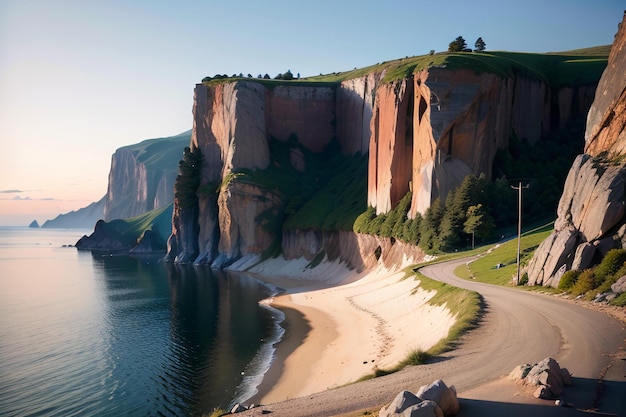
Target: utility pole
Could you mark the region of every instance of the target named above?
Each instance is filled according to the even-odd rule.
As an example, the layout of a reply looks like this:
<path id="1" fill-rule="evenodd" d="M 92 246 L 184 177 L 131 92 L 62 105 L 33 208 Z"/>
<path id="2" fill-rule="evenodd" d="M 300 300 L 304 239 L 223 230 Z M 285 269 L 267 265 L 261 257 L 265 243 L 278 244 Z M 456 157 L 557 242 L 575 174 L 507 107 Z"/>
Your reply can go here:
<path id="1" fill-rule="evenodd" d="M 518 190 L 518 234 L 517 257 L 517 274 L 516 285 L 520 285 L 520 263 L 521 241 L 522 215 L 522 188 L 529 188 L 529 184 L 523 185 L 521 179 L 518 183 L 518 186 L 511 185 L 511 188 Z"/>

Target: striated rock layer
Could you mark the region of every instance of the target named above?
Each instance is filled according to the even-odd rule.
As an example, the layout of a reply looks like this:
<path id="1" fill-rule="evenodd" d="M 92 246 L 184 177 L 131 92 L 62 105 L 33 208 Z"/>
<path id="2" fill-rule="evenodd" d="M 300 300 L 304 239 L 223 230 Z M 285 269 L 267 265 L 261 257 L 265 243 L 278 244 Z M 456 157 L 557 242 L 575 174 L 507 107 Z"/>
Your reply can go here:
<path id="1" fill-rule="evenodd" d="M 626 188 L 626 83 L 626 13 L 613 43 L 608 64 L 599 82 L 594 101 L 588 114 L 585 139 L 585 153 L 577 157 L 568 175 L 559 204 L 554 232 L 539 246 L 527 269 L 529 285 L 540 285 L 557 286 L 564 272 L 571 269 L 583 270 L 596 263 L 611 249 L 617 247 L 626 247 L 626 226 L 624 193 Z"/>
<path id="2" fill-rule="evenodd" d="M 281 200 L 281 194 L 253 184 L 244 184 L 233 172 L 243 169 L 262 170 L 270 165 L 270 139 L 278 140 L 291 146 L 290 163 L 299 172 L 307 169 L 302 148 L 317 154 L 335 140 L 345 155 L 368 154 L 368 180 L 367 201 L 379 214 L 390 211 L 411 188 L 414 194 L 409 216 L 424 212 L 436 198 L 443 198 L 469 174 L 491 176 L 492 164 L 497 150 L 507 146 L 512 135 L 534 142 L 547 132 L 564 127 L 589 108 L 595 83 L 556 89 L 537 79 L 513 72 L 509 75 L 478 74 L 470 70 L 432 67 L 393 81 L 384 81 L 385 69 L 336 84 L 311 84 L 295 82 L 268 87 L 253 80 L 239 80 L 220 84 L 196 85 L 194 96 L 194 122 L 190 146 L 203 154 L 197 212 L 175 209 L 167 259 L 177 262 L 197 262 L 223 268 L 243 256 L 264 253 L 282 236 L 283 250 L 287 257 L 314 257 L 324 251 L 331 254 L 332 239 L 321 238 L 318 231 L 282 231 L 280 226 L 267 221 L 267 213 L 279 218 L 289 202 Z"/>

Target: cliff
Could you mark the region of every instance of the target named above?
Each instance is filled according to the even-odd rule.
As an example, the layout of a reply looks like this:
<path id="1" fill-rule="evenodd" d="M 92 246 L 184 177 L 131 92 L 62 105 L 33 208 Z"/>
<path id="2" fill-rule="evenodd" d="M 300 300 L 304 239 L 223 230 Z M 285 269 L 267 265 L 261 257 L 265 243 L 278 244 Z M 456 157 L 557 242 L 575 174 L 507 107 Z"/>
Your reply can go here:
<path id="1" fill-rule="evenodd" d="M 594 101 L 587 118 L 584 153 L 575 160 L 568 175 L 558 208 L 554 231 L 537 249 L 527 268 L 529 285 L 545 285 L 557 287 L 564 272 L 571 269 L 583 270 L 597 263 L 611 248 L 626 247 L 626 220 L 624 216 L 626 173 L 626 80 L 626 14 L 614 41 L 609 57 L 608 64 L 599 82 Z"/>
<path id="2" fill-rule="evenodd" d="M 598 59 L 586 76 L 571 80 L 564 76 L 580 58 L 572 55 L 542 56 L 506 53 L 448 54 L 400 60 L 326 79 L 290 81 L 238 79 L 197 84 L 194 94 L 194 118 L 190 149 L 202 156 L 196 202 L 184 208 L 176 200 L 167 259 L 176 262 L 193 262 L 225 267 L 239 258 L 271 252 L 276 244 L 280 244 L 286 257 L 313 257 L 328 253 L 331 233 L 320 236 L 321 229 L 292 222 L 300 210 L 308 210 L 311 216 L 331 216 L 326 207 L 307 208 L 307 201 L 331 180 L 324 176 L 332 171 L 338 173 L 352 155 L 368 155 L 367 187 L 361 201 L 341 202 L 342 210 L 351 211 L 356 206 L 364 212 L 366 202 L 380 213 L 387 213 L 412 188 L 413 194 L 410 216 L 424 212 L 436 198 L 443 198 L 469 174 L 485 174 L 490 179 L 495 152 L 507 146 L 510 136 L 536 143 L 548 133 L 568 126 L 588 111 L 604 61 Z M 356 184 L 335 184 L 334 196 L 338 199 Z"/>
<path id="3" fill-rule="evenodd" d="M 191 138 L 191 131 L 170 137 L 145 140 L 140 143 L 119 148 L 112 156 L 109 176 L 108 187 L 103 210 L 103 217 L 105 221 L 129 218 L 166 206 L 173 201 L 173 188 L 177 170 L 177 163 L 181 156 L 183 148 L 188 145 Z"/>

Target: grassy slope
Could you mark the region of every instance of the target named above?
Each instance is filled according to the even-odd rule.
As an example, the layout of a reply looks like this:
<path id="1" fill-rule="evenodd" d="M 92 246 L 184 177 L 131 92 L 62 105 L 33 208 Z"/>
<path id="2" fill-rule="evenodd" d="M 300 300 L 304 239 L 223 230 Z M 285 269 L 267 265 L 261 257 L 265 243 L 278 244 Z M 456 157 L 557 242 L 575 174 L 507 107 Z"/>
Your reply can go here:
<path id="1" fill-rule="evenodd" d="M 189 145 L 191 138 L 191 130 L 178 135 L 169 137 L 150 139 L 131 145 L 121 148 L 129 150 L 135 154 L 138 161 L 144 163 L 149 170 L 167 172 L 176 171 L 178 167 L 178 162 L 182 157 L 183 148 Z"/>
<path id="2" fill-rule="evenodd" d="M 421 70 L 432 67 L 455 69 L 468 68 L 478 73 L 491 72 L 503 77 L 518 71 L 549 83 L 556 89 L 568 85 L 584 84 L 597 81 L 606 66 L 611 45 L 591 48 L 547 54 L 494 51 L 449 53 L 445 52 L 429 55 L 408 57 L 376 64 L 363 68 L 287 81 L 281 80 L 244 79 L 261 83 L 270 88 L 279 85 L 290 85 L 333 86 L 343 81 L 358 78 L 371 73 L 379 73 L 385 71 L 384 83 L 403 78 Z M 230 82 L 239 78 L 226 78 L 209 81 L 207 85 Z"/>
<path id="3" fill-rule="evenodd" d="M 506 285 L 510 284 L 517 271 L 517 237 L 503 243 L 491 246 L 484 255 L 472 262 L 469 266 L 461 265 L 454 271 L 457 276 L 468 279 L 471 278 L 481 282 L 489 283 L 499 285 Z M 520 260 L 521 265 L 524 265 L 532 256 L 535 250 L 539 245 L 553 230 L 553 222 L 540 227 L 526 232 L 522 234 Z M 505 265 L 497 269 L 496 265 Z M 486 247 L 481 250 L 485 251 Z"/>
<path id="4" fill-rule="evenodd" d="M 106 227 L 114 234 L 118 235 L 123 243 L 129 246 L 133 246 L 146 230 L 151 230 L 155 231 L 165 244 L 171 232 L 171 223 L 173 207 L 173 203 L 165 207 L 153 210 L 135 217 L 127 219 L 117 219 L 106 223 Z"/>

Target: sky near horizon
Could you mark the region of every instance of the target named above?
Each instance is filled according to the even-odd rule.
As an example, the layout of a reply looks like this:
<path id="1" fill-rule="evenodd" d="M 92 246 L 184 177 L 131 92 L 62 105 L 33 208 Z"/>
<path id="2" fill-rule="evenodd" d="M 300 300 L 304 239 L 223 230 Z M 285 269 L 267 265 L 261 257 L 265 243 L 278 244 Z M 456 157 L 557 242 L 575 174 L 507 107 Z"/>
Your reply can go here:
<path id="1" fill-rule="evenodd" d="M 447 1 L 442 2 L 399 0 L 378 1 L 332 0 L 281 2 L 270 0 L 209 1 L 115 0 L 99 1 L 77 0 L 0 0 L 0 226 L 29 224 L 33 220 L 42 223 L 61 214 L 87 206 L 106 194 L 111 158 L 116 149 L 148 139 L 175 135 L 192 128 L 193 87 L 205 76 L 219 74 L 278 74 L 289 70 L 304 77 L 359 68 L 402 57 L 445 51 L 454 38 L 462 35 L 470 48 L 479 36 L 485 40 L 487 49 L 523 52 L 555 52 L 611 44 L 626 7 L 621 0 L 531 0 L 510 2 L 501 0 Z"/>

